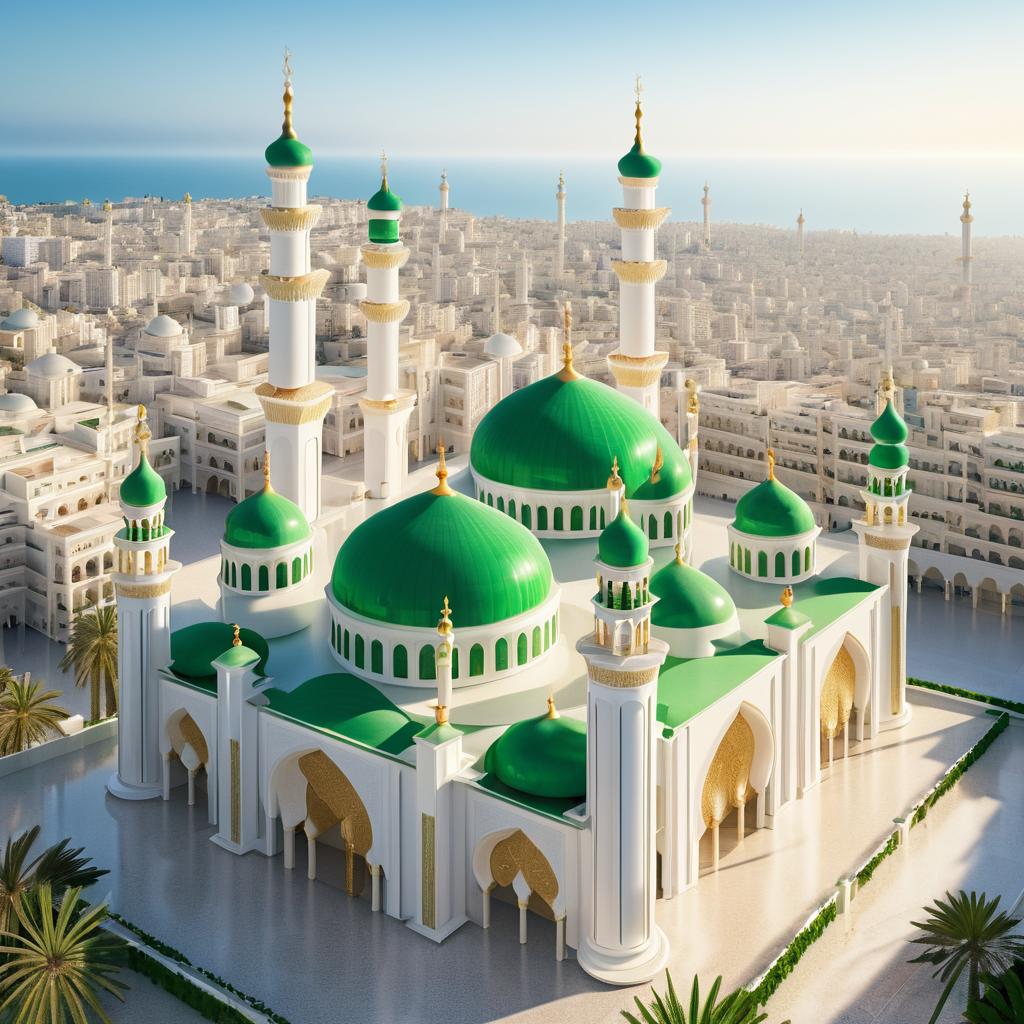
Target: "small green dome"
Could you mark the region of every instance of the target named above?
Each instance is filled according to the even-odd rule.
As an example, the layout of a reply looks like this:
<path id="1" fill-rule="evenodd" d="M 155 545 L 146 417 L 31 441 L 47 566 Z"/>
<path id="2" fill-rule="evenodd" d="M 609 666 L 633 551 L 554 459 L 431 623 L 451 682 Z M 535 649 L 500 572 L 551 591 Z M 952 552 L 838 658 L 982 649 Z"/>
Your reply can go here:
<path id="1" fill-rule="evenodd" d="M 644 152 L 641 144 L 635 143 L 631 149 L 618 161 L 618 169 L 621 176 L 631 178 L 657 178 L 660 174 L 662 165 L 660 160 Z"/>
<path id="2" fill-rule="evenodd" d="M 908 430 L 907 426 L 890 399 L 886 403 L 885 408 L 870 427 L 870 432 L 875 441 L 884 444 L 902 445 L 908 438 Z"/>
<path id="3" fill-rule="evenodd" d="M 215 659 L 219 663 L 228 667 L 243 667 L 260 660 L 260 654 L 243 644 L 237 646 L 233 645 Z"/>
<path id="4" fill-rule="evenodd" d="M 518 488 L 552 491 L 600 490 L 605 487 L 613 457 L 617 456 L 627 498 L 647 500 L 676 496 L 690 486 L 692 478 L 688 459 L 662 424 L 632 399 L 602 383 L 561 370 L 505 397 L 484 416 L 472 436 L 470 457 L 473 471 L 490 481 Z M 663 464 L 654 483 L 650 482 L 659 447 Z"/>
<path id="5" fill-rule="evenodd" d="M 909 452 L 905 445 L 898 443 L 881 443 L 873 446 L 869 454 L 869 464 L 874 467 L 893 470 L 902 468 L 908 465 L 909 459 Z"/>
<path id="6" fill-rule="evenodd" d="M 260 549 L 278 548 L 306 540 L 312 532 L 305 517 L 297 505 L 274 491 L 267 482 L 264 488 L 237 504 L 228 514 L 225 525 L 224 542 L 238 548 Z"/>
<path id="7" fill-rule="evenodd" d="M 244 650 L 255 654 L 260 659 L 256 669 L 263 673 L 270 650 L 265 639 L 257 633 L 246 628 L 239 630 L 243 647 L 233 648 L 234 626 L 219 622 L 202 622 L 174 631 L 171 636 L 171 671 L 180 676 L 192 679 L 206 679 L 217 676 L 211 662 L 223 659 L 227 652 Z"/>
<path id="8" fill-rule="evenodd" d="M 494 774 L 505 785 L 524 793 L 540 797 L 559 798 L 586 797 L 586 725 L 582 721 L 556 716 L 551 718 L 549 714 L 512 724 L 490 747 L 484 757 L 485 770 Z"/>
<path id="9" fill-rule="evenodd" d="M 133 507 L 144 508 L 158 504 L 166 499 L 166 487 L 163 480 L 150 464 L 145 450 L 140 453 L 139 463 L 121 483 L 119 491 L 119 496 L 122 503 Z"/>
<path id="10" fill-rule="evenodd" d="M 367 202 L 367 207 L 369 211 L 400 212 L 403 208 L 403 203 L 399 196 L 391 191 L 385 178 L 381 187 Z"/>
<path id="11" fill-rule="evenodd" d="M 630 568 L 643 565 L 649 557 L 649 544 L 647 536 L 631 518 L 624 503 L 620 507 L 617 515 L 601 532 L 598 543 L 599 559 L 607 565 L 618 568 Z"/>
<path id="12" fill-rule="evenodd" d="M 650 592 L 659 598 L 652 610 L 651 621 L 654 626 L 679 629 L 695 629 L 725 624 L 736 616 L 736 607 L 730 595 L 719 583 L 696 568 L 677 559 L 670 562 L 651 577 Z"/>
<path id="13" fill-rule="evenodd" d="M 313 158 L 311 150 L 296 138 L 282 135 L 265 149 L 265 157 L 267 164 L 271 167 L 279 167 L 283 168 L 312 166 Z"/>
<path id="14" fill-rule="evenodd" d="M 811 510 L 802 498 L 775 478 L 767 479 L 742 496 L 737 503 L 733 525 L 735 529 L 751 535 L 770 537 L 784 537 L 802 534 L 814 529 L 816 524 Z"/>
<path id="15" fill-rule="evenodd" d="M 332 575 L 332 594 L 343 607 L 362 616 L 395 625 L 435 627 L 444 595 L 450 598 L 456 629 L 495 623 L 529 612 L 549 597 L 553 584 L 551 568 L 543 548 L 528 530 L 507 516 L 465 496 L 449 490 L 443 482 L 434 490 L 418 494 L 376 512 L 354 530 L 338 552 Z"/>

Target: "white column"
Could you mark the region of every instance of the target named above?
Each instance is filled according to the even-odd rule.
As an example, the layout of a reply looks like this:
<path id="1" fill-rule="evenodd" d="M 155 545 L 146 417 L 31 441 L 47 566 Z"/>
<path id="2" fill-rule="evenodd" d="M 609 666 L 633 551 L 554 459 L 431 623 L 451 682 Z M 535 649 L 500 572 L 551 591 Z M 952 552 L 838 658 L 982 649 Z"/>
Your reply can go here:
<path id="1" fill-rule="evenodd" d="M 307 839 L 307 878 L 315 881 L 317 872 L 316 857 L 316 831 L 307 824 L 305 831 Z"/>
<path id="2" fill-rule="evenodd" d="M 709 195 L 709 184 L 705 182 L 701 203 L 703 210 L 702 248 L 706 251 L 710 249 L 711 241 L 711 233 L 710 210 L 712 201 Z"/>
<path id="3" fill-rule="evenodd" d="M 566 195 L 564 177 L 560 172 L 558 190 L 556 194 L 558 235 L 556 255 L 556 277 L 560 278 L 564 275 L 565 267 L 566 212 Z"/>
<path id="4" fill-rule="evenodd" d="M 521 900 L 518 901 L 519 919 L 519 944 L 526 944 L 527 940 L 527 914 L 528 902 Z"/>
<path id="5" fill-rule="evenodd" d="M 374 912 L 379 912 L 381 908 L 381 891 L 380 887 L 381 869 L 379 865 L 369 865 L 369 869 L 371 877 L 371 910 Z"/>
<path id="6" fill-rule="evenodd" d="M 294 870 L 295 846 L 295 826 L 283 827 L 283 865 L 286 870 Z"/>

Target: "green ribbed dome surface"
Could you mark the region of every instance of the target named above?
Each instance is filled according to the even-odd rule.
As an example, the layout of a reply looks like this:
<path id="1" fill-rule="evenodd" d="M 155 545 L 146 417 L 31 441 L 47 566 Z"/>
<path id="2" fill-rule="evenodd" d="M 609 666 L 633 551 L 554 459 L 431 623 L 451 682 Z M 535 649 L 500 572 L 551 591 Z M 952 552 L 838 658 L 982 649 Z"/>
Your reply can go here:
<path id="1" fill-rule="evenodd" d="M 621 158 L 618 163 L 618 169 L 621 177 L 642 178 L 657 178 L 660 174 L 662 167 L 661 161 L 645 152 L 640 144 L 634 144 L 630 151 Z"/>
<path id="2" fill-rule="evenodd" d="M 545 551 L 530 532 L 510 518 L 458 493 L 438 494 L 432 491 L 410 497 L 378 512 L 357 527 L 339 550 L 332 575 L 332 593 L 342 606 L 362 616 L 397 625 L 432 627 L 437 623 L 442 600 L 447 595 L 451 603 L 455 628 L 492 624 L 528 612 L 547 599 L 552 587 L 552 572 Z"/>
<path id="3" fill-rule="evenodd" d="M 651 619 L 654 626 L 681 629 L 696 629 L 728 623 L 736 614 L 736 607 L 728 592 L 716 581 L 699 570 L 678 560 L 673 560 L 653 575 L 650 581 L 650 591 L 660 599 L 654 604 Z"/>
<path id="4" fill-rule="evenodd" d="M 269 485 L 236 505 L 226 517 L 224 541 L 235 547 L 253 549 L 277 548 L 306 540 L 311 534 L 310 527 L 301 510 L 293 502 L 272 490 Z"/>
<path id="5" fill-rule="evenodd" d="M 900 469 L 908 465 L 909 459 L 909 452 L 904 444 L 883 444 L 879 443 L 873 446 L 869 454 L 869 464 L 875 467 L 887 469 Z"/>
<path id="6" fill-rule="evenodd" d="M 399 196 L 391 191 L 386 183 L 367 201 L 367 207 L 369 211 L 400 212 L 403 208 L 403 203 Z"/>
<path id="7" fill-rule="evenodd" d="M 758 536 L 773 537 L 793 536 L 807 532 L 815 528 L 816 524 L 810 508 L 802 498 L 778 480 L 773 478 L 764 481 L 742 496 L 737 503 L 733 528 L 745 533 Z"/>
<path id="8" fill-rule="evenodd" d="M 268 146 L 265 151 L 265 158 L 268 165 L 272 167 L 299 167 L 312 166 L 313 158 L 311 150 L 297 139 L 283 135 Z"/>
<path id="9" fill-rule="evenodd" d="M 884 444 L 902 444 L 907 440 L 908 434 L 907 426 L 890 399 L 881 413 L 870 427 L 870 432 L 875 441 Z"/>
<path id="10" fill-rule="evenodd" d="M 152 467 L 144 450 L 138 464 L 120 485 L 119 496 L 122 503 L 135 507 L 143 508 L 152 506 L 166 500 L 166 487 L 162 478 Z"/>
<path id="11" fill-rule="evenodd" d="M 255 653 L 260 660 L 256 667 L 257 671 L 263 673 L 270 650 L 265 639 L 253 630 L 242 628 L 239 635 L 244 646 L 233 648 L 234 626 L 219 622 L 202 622 L 174 631 L 171 636 L 171 669 L 176 675 L 193 679 L 204 679 L 217 676 L 211 662 L 220 659 L 229 652 L 246 651 L 248 653 Z"/>
<path id="12" fill-rule="evenodd" d="M 667 499 L 685 490 L 691 483 L 690 465 L 685 455 L 660 422 L 636 402 L 604 384 L 582 377 L 564 380 L 557 372 L 505 397 L 483 418 L 473 435 L 470 454 L 473 470 L 491 481 L 515 487 L 554 491 L 598 490 L 605 487 L 613 457 L 617 457 L 628 498 L 638 497 L 641 486 L 644 500 Z M 656 483 L 648 485 L 660 445 L 664 462 Z"/>
<path id="13" fill-rule="evenodd" d="M 629 568 L 639 566 L 647 561 L 649 554 L 649 543 L 646 535 L 630 517 L 621 505 L 618 514 L 601 533 L 598 542 L 599 559 L 607 565 L 619 568 Z"/>
<path id="14" fill-rule="evenodd" d="M 485 771 L 494 773 L 503 784 L 524 793 L 544 797 L 584 797 L 586 793 L 586 726 L 582 721 L 560 717 L 550 718 L 546 715 L 513 724 L 490 746 L 484 758 Z"/>

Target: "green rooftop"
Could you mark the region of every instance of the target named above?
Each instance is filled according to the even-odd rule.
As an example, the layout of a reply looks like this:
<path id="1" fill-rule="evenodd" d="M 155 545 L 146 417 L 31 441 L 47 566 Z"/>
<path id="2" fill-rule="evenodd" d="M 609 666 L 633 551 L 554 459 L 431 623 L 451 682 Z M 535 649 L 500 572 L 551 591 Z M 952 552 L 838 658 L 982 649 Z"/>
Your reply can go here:
<path id="1" fill-rule="evenodd" d="M 793 586 L 795 600 L 791 610 L 807 616 L 812 622 L 811 629 L 804 635 L 807 639 L 861 603 L 867 595 L 879 589 L 876 585 L 851 577 L 827 577 L 811 579 Z"/>
<path id="2" fill-rule="evenodd" d="M 474 784 L 492 795 L 507 802 L 561 822 L 570 824 L 582 828 L 582 824 L 564 816 L 566 812 L 580 805 L 583 801 L 580 797 L 559 798 L 534 796 L 509 787 L 500 781 L 495 774 L 490 773 L 477 780 Z"/>

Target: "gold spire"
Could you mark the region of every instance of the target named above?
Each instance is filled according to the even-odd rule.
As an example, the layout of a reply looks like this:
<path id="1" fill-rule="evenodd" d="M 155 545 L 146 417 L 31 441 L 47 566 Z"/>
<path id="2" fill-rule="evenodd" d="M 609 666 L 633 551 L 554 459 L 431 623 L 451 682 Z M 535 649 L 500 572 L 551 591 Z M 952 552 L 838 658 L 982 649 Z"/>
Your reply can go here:
<path id="1" fill-rule="evenodd" d="M 969 196 L 969 191 L 965 191 L 963 204 L 963 212 L 960 218 L 962 223 L 967 224 L 973 221 L 973 216 L 971 213 L 971 204 Z"/>
<path id="2" fill-rule="evenodd" d="M 611 472 L 606 485 L 609 490 L 615 490 L 623 488 L 624 484 L 620 476 L 617 456 L 614 456 L 612 465 Z"/>
<path id="3" fill-rule="evenodd" d="M 677 541 L 675 545 L 675 561 L 679 564 L 684 564 L 684 560 L 682 556 L 682 513 L 680 510 L 676 517 L 676 529 Z"/>
<path id="4" fill-rule="evenodd" d="M 436 704 L 434 709 L 435 717 L 435 723 L 438 725 L 446 725 L 449 721 L 447 705 Z"/>
<path id="5" fill-rule="evenodd" d="M 565 181 L 564 176 L 564 172 L 560 170 L 559 174 L 558 187 L 560 192 L 564 191 Z"/>
<path id="6" fill-rule="evenodd" d="M 450 495 L 454 493 L 447 483 L 448 472 L 445 459 L 445 447 L 443 438 L 439 438 L 438 444 L 436 450 L 438 457 L 438 465 L 436 472 L 438 483 L 431 493 L 438 495 Z"/>
<path id="7" fill-rule="evenodd" d="M 567 301 L 564 305 L 563 310 L 563 367 L 558 373 L 559 380 L 570 381 L 579 379 L 580 375 L 575 370 L 573 364 L 573 354 L 571 337 L 572 321 L 571 303 Z"/>
<path id="8" fill-rule="evenodd" d="M 271 490 L 270 475 L 270 462 L 269 451 L 265 449 L 263 459 L 262 466 L 264 481 L 264 490 Z"/>
<path id="9" fill-rule="evenodd" d="M 192 204 L 192 198 L 190 193 L 186 191 L 183 198 L 185 204 Z"/>
<path id="10" fill-rule="evenodd" d="M 641 77 L 638 73 L 635 78 L 635 134 L 634 145 L 641 153 L 643 150 L 643 146 L 641 126 L 641 121 L 643 116 L 641 102 L 641 96 L 643 89 L 641 81 Z"/>
<path id="11" fill-rule="evenodd" d="M 688 400 L 687 411 L 692 414 L 699 414 L 698 384 L 693 378 L 686 378 L 684 385 L 688 393 Z"/>
<path id="12" fill-rule="evenodd" d="M 137 421 L 134 433 L 134 439 L 143 453 L 147 450 L 149 441 L 152 435 L 146 422 L 146 409 L 143 404 L 139 404 L 137 408 Z"/>
<path id="13" fill-rule="evenodd" d="M 242 641 L 240 637 L 240 626 L 236 623 L 233 628 L 233 635 L 232 646 L 237 647 L 242 646 Z"/>
<path id="14" fill-rule="evenodd" d="M 768 469 L 768 480 L 775 480 L 775 454 L 773 448 L 768 448 L 766 453 Z"/>
<path id="15" fill-rule="evenodd" d="M 786 586 L 781 593 L 780 600 L 783 607 L 788 608 L 792 606 L 794 599 L 794 594 L 791 586 Z"/>
<path id="16" fill-rule="evenodd" d="M 550 720 L 560 718 L 560 715 L 556 707 L 554 699 L 552 695 L 549 695 L 547 699 L 547 709 L 546 718 Z"/>
<path id="17" fill-rule="evenodd" d="M 443 600 L 443 604 L 441 612 L 442 616 L 437 626 L 437 631 L 440 635 L 445 636 L 449 635 L 452 631 L 453 627 L 450 615 L 453 609 L 450 607 L 449 600 L 446 594 Z"/>
<path id="18" fill-rule="evenodd" d="M 292 69 L 290 63 L 291 51 L 286 47 L 284 52 L 283 73 L 285 81 L 283 98 L 284 112 L 284 118 L 282 128 L 282 137 L 292 139 L 298 138 L 292 126 L 292 103 L 293 99 L 292 84 Z"/>
<path id="19" fill-rule="evenodd" d="M 660 444 L 656 448 L 656 455 L 649 478 L 651 483 L 657 483 L 660 479 L 660 472 L 664 465 L 663 453 Z"/>
<path id="20" fill-rule="evenodd" d="M 387 172 L 388 168 L 388 158 L 386 152 L 382 151 L 381 154 L 381 163 L 380 163 L 382 178 L 381 191 L 389 191 Z"/>

